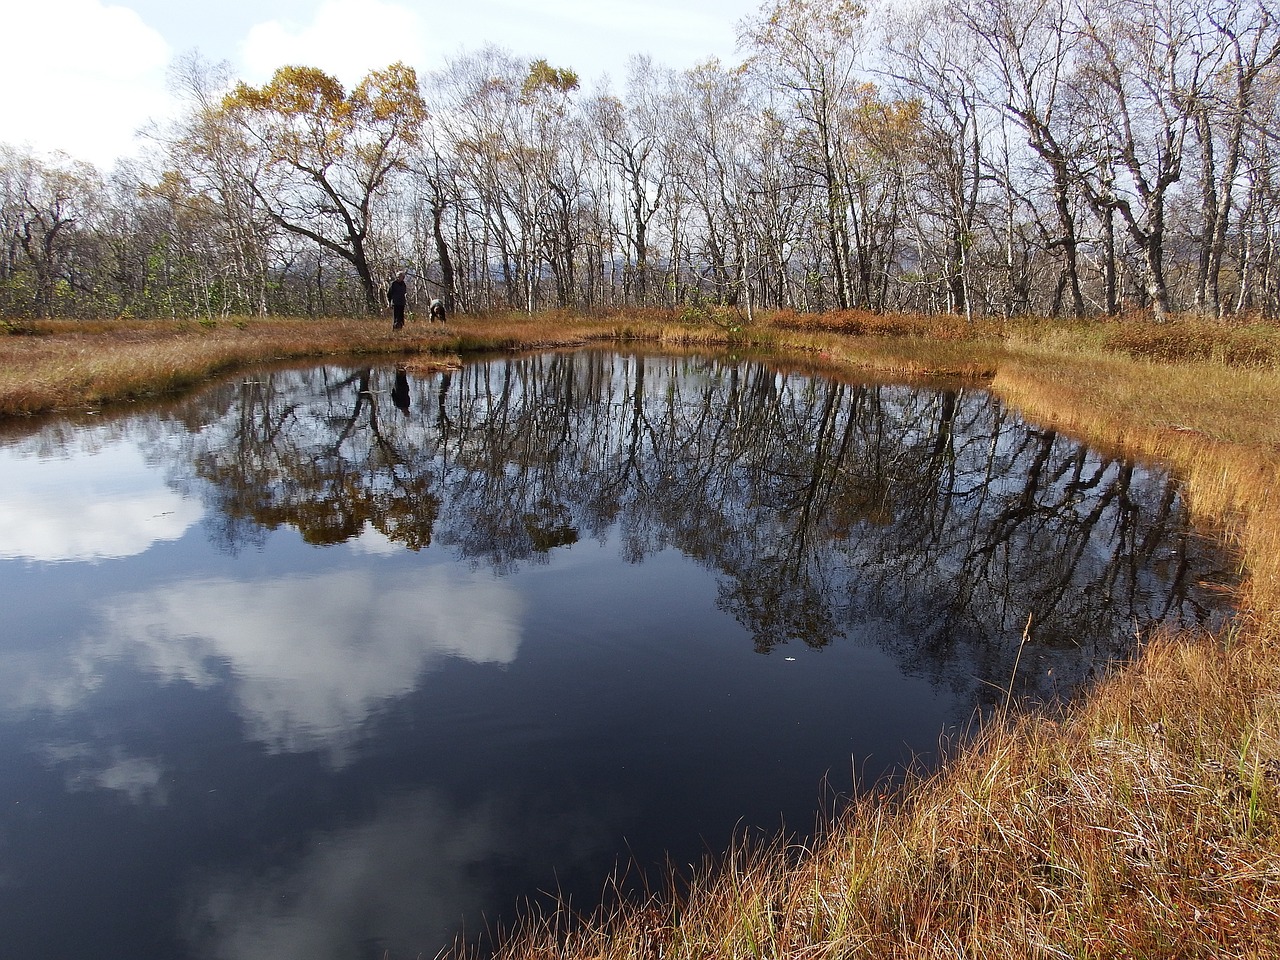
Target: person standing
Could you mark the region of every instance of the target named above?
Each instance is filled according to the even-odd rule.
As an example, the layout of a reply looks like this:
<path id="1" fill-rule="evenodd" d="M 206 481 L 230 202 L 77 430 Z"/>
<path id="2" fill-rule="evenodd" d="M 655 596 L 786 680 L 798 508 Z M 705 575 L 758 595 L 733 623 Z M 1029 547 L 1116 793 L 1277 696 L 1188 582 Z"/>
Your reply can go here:
<path id="1" fill-rule="evenodd" d="M 407 285 L 405 281 L 406 271 L 399 271 L 390 284 L 387 293 L 387 298 L 393 309 L 393 329 L 398 330 L 404 326 L 407 295 Z"/>

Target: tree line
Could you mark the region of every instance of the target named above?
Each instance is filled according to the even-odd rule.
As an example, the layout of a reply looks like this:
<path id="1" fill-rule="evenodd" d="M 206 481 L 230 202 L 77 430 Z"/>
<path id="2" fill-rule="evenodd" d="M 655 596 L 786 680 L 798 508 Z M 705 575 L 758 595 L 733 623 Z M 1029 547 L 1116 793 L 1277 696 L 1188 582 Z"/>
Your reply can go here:
<path id="1" fill-rule="evenodd" d="M 695 317 L 714 305 L 738 309 L 911 311 L 976 316 L 1236 315 L 1274 319 L 1280 312 L 1280 15 L 1268 0 L 941 0 L 872 12 L 858 0 L 768 0 L 738 27 L 743 62 L 673 70 L 633 57 L 621 88 L 585 92 L 575 71 L 490 47 L 457 56 L 426 72 L 399 62 L 369 73 L 352 89 L 312 66 L 284 66 L 263 86 L 249 85 L 192 52 L 174 63 L 170 79 L 184 106 L 176 119 L 146 130 L 147 152 L 106 175 L 83 162 L 0 145 L 0 315 L 9 316 L 343 315 L 380 308 L 389 274 L 406 268 L 417 301 L 438 295 L 457 311 L 672 307 Z"/>

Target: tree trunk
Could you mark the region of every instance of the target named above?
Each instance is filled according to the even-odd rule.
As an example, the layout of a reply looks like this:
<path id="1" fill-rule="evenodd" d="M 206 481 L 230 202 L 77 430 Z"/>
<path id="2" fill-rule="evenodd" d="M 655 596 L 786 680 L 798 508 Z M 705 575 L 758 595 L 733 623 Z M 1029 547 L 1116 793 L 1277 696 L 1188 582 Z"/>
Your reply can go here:
<path id="1" fill-rule="evenodd" d="M 452 316 L 456 305 L 455 270 L 444 234 L 442 223 L 446 207 L 437 197 L 431 205 L 432 229 L 438 259 L 441 271 L 443 299 L 447 313 Z"/>

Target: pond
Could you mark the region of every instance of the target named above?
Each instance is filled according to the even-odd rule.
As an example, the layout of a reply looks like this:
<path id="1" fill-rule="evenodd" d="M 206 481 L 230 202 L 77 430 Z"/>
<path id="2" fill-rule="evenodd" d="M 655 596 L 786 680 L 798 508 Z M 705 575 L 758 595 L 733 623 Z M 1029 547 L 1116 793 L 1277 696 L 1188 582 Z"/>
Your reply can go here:
<path id="1" fill-rule="evenodd" d="M 7 428 L 0 449 L 0 930 L 11 957 L 260 960 L 428 957 L 451 941 L 513 919 L 518 903 L 561 897 L 589 909 L 613 871 L 683 870 L 744 832 L 807 831 L 844 796 L 931 758 L 979 714 L 1015 697 L 1051 701 L 1090 681 L 1160 624 L 1214 623 L 1229 615 L 1230 561 L 1190 527 L 1178 480 L 1028 424 L 981 390 L 841 383 L 754 359 L 584 352 L 498 358 L 433 375 L 355 364 L 253 371 L 164 406 Z"/>

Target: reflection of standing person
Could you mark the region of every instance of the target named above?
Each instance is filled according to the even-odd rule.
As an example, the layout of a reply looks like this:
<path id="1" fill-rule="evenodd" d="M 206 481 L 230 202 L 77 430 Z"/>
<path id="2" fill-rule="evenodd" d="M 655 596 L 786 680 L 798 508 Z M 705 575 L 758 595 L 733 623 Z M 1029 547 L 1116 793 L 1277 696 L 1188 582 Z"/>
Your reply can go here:
<path id="1" fill-rule="evenodd" d="M 409 413 L 410 399 L 409 386 L 406 371 L 402 368 L 397 368 L 395 372 L 395 379 L 393 388 L 391 392 L 391 398 L 394 405 L 406 415 Z"/>
<path id="2" fill-rule="evenodd" d="M 407 294 L 407 286 L 405 281 L 406 271 L 399 271 L 394 280 L 390 283 L 387 293 L 387 298 L 393 308 L 393 329 L 401 329 L 404 325 Z"/>

